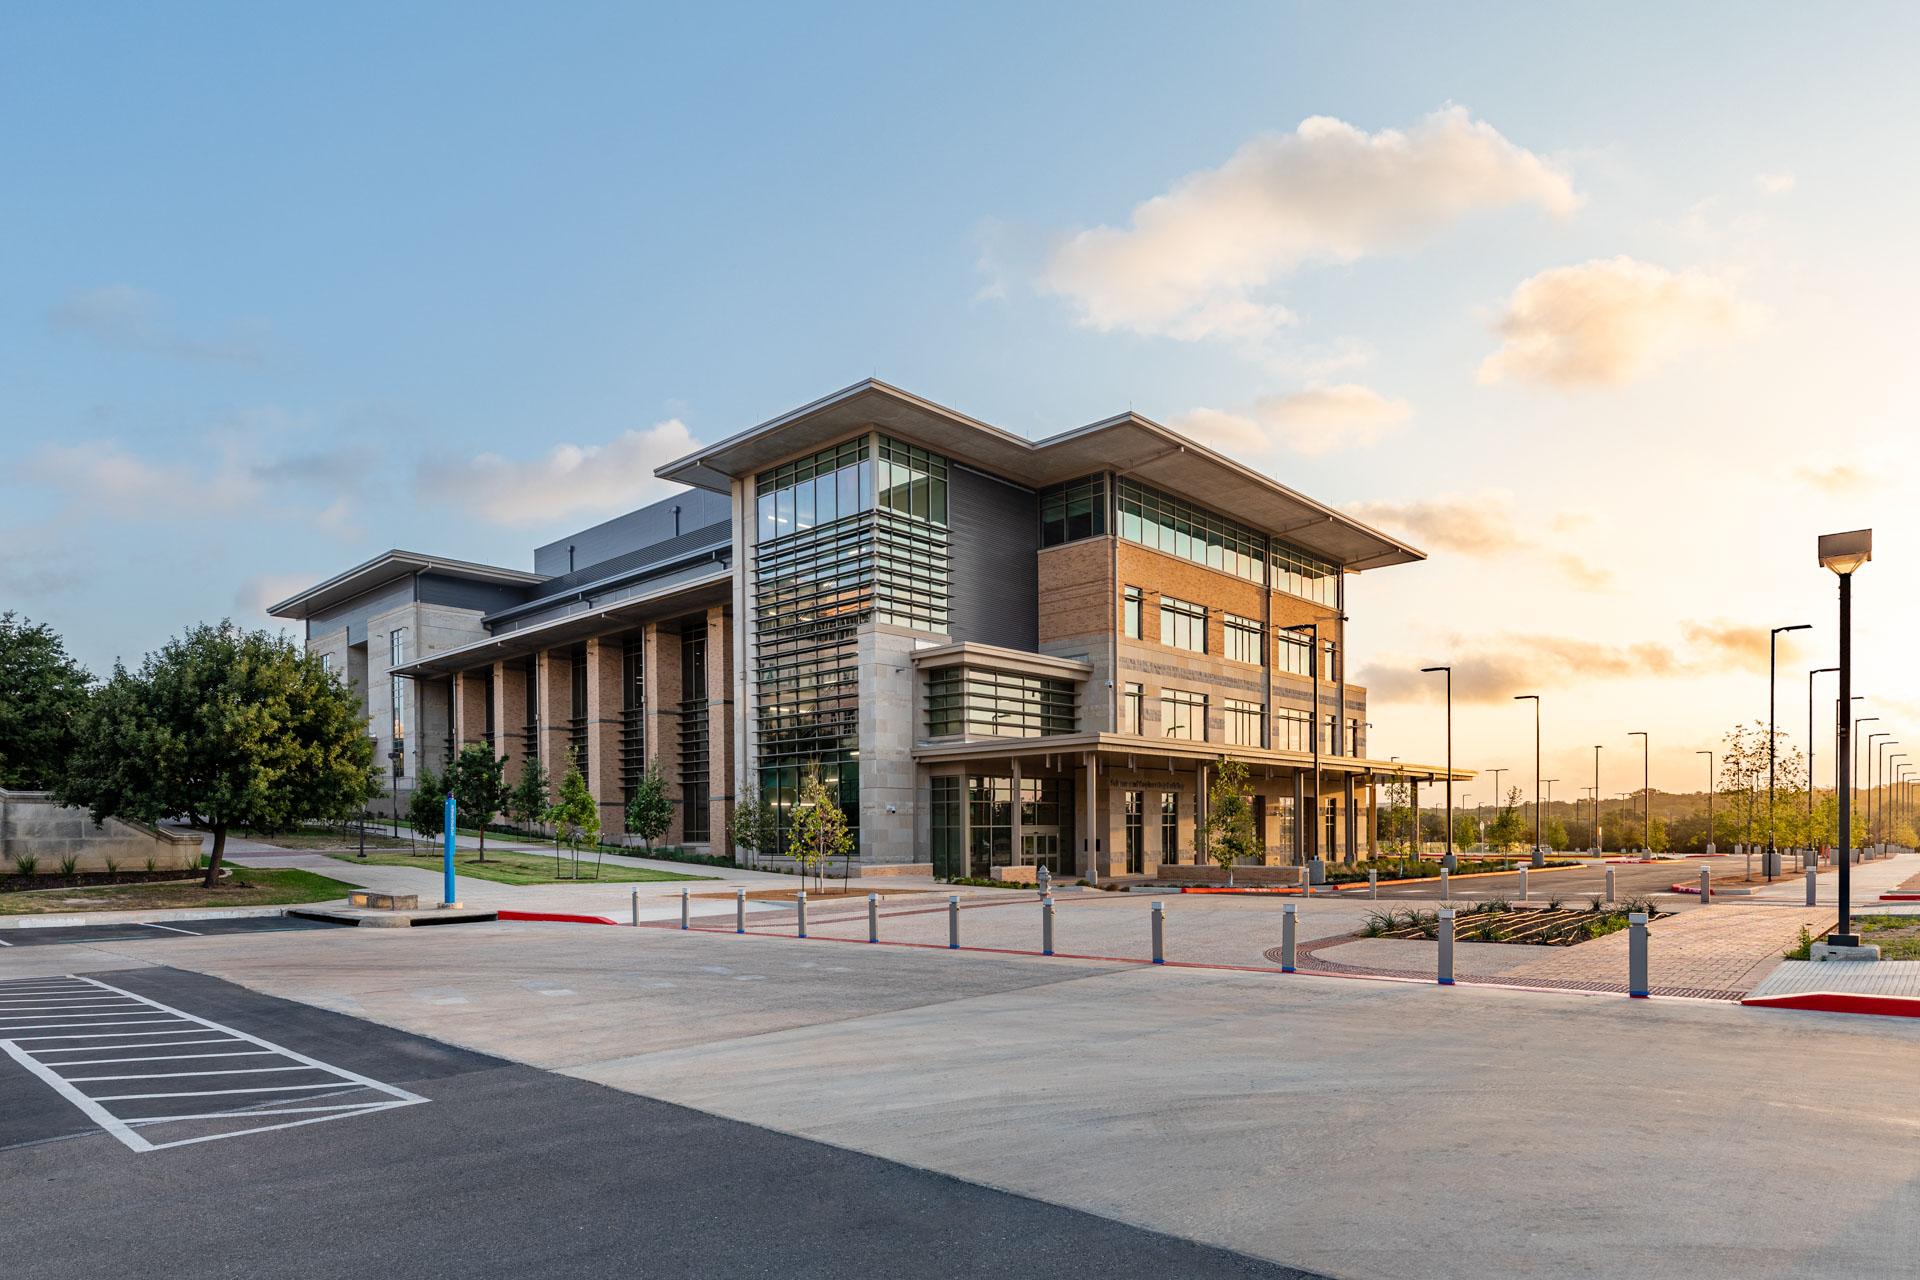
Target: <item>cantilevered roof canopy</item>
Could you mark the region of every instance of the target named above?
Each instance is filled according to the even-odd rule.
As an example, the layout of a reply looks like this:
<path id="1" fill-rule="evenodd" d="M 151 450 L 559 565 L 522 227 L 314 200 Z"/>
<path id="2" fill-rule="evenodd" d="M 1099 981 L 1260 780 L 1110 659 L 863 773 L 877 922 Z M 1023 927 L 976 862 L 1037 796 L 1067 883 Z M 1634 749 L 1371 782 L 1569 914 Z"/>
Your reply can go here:
<path id="1" fill-rule="evenodd" d="M 731 480 L 824 447 L 865 430 L 878 430 L 1022 485 L 1041 488 L 1107 469 L 1203 503 L 1351 571 L 1422 560 L 1425 554 L 1140 415 L 1127 413 L 1034 443 L 870 378 L 656 469 L 657 476 L 700 488 L 729 492 Z"/>
<path id="2" fill-rule="evenodd" d="M 300 620 L 388 583 L 428 570 L 451 577 L 509 586 L 529 586 L 545 581 L 545 575 L 394 549 L 269 607 L 269 616 Z"/>

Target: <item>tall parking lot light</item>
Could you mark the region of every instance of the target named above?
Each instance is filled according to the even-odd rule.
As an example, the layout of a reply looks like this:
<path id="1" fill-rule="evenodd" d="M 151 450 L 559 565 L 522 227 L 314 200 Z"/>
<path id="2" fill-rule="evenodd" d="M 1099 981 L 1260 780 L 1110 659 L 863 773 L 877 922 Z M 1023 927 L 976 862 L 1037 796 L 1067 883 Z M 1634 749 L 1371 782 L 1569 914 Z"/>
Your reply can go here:
<path id="1" fill-rule="evenodd" d="M 1892 843 L 1899 813 L 1898 804 L 1898 769 L 1894 762 L 1907 759 L 1907 752 L 1889 753 L 1885 760 L 1884 769 L 1892 772 L 1892 781 L 1884 771 L 1881 783 L 1886 792 L 1885 799 L 1886 819 L 1883 824 L 1883 843 Z"/>
<path id="2" fill-rule="evenodd" d="M 1851 701 L 1851 639 L 1852 575 L 1871 558 L 1872 534 L 1869 529 L 1820 536 L 1818 544 L 1819 563 L 1839 576 L 1838 631 L 1839 705 L 1843 711 L 1836 787 L 1839 813 L 1838 912 L 1837 928 L 1827 941 L 1834 946 L 1859 946 L 1859 937 L 1850 930 L 1850 880 L 1851 806 L 1848 791 L 1851 762 L 1844 714 Z"/>
<path id="3" fill-rule="evenodd" d="M 1453 755 L 1453 735 L 1451 689 L 1451 665 L 1438 665 L 1421 669 L 1423 673 L 1444 673 L 1446 693 L 1446 751 L 1447 777 L 1445 785 L 1446 805 L 1446 854 L 1450 870 L 1454 854 L 1454 834 L 1453 829 L 1454 815 L 1452 791 Z"/>
<path id="4" fill-rule="evenodd" d="M 1646 852 L 1651 855 L 1651 800 L 1650 777 L 1650 735 L 1645 731 L 1630 731 L 1629 736 L 1640 736 L 1643 740 L 1643 807 L 1644 813 L 1643 844 Z"/>
<path id="5" fill-rule="evenodd" d="M 1837 673 L 1838 667 L 1810 669 L 1808 677 L 1807 817 L 1807 841 L 1810 848 L 1817 845 L 1814 829 L 1814 676 Z"/>
<path id="6" fill-rule="evenodd" d="M 1877 744 L 1879 739 L 1891 737 L 1890 730 L 1869 734 L 1865 740 L 1866 758 L 1862 775 L 1864 783 L 1863 798 L 1865 824 L 1869 849 L 1875 840 L 1873 783 L 1874 777 L 1874 758 L 1878 749 Z"/>
<path id="7" fill-rule="evenodd" d="M 1541 704 L 1539 695 L 1516 695 L 1514 700 L 1530 700 L 1534 702 L 1536 715 L 1536 752 L 1535 789 L 1533 794 L 1536 822 L 1535 839 L 1530 863 L 1537 867 L 1545 864 L 1541 850 L 1542 828 L 1541 781 L 1541 735 L 1540 712 Z"/>
<path id="8" fill-rule="evenodd" d="M 1713 813 L 1715 786 L 1714 759 L 1713 752 L 1709 750 L 1702 750 L 1695 753 L 1708 756 L 1708 769 L 1709 791 L 1707 814 L 1707 837 L 1704 851 L 1710 854 L 1715 852 Z"/>
<path id="9" fill-rule="evenodd" d="M 1603 850 L 1603 845 L 1600 816 L 1601 797 L 1600 784 L 1600 755 L 1602 747 L 1597 743 L 1594 747 L 1594 815 L 1594 836 L 1593 851 L 1598 856 Z"/>
<path id="10" fill-rule="evenodd" d="M 1800 630 L 1811 629 L 1811 623 L 1771 628 L 1769 642 L 1769 687 L 1768 812 L 1768 856 L 1763 860 L 1767 881 L 1771 882 L 1776 849 L 1775 796 L 1776 729 L 1775 718 L 1775 703 L 1777 656 L 1777 639 L 1780 634 Z"/>

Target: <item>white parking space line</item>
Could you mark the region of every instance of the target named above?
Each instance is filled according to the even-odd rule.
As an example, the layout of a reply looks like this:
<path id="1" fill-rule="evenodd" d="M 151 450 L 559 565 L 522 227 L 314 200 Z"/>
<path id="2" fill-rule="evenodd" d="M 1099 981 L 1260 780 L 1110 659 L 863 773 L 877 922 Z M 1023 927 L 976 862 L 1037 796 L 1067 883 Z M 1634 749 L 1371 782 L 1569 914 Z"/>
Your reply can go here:
<path id="1" fill-rule="evenodd" d="M 140 922 L 144 927 L 169 931 L 190 936 L 205 936 L 200 932 L 169 925 L 150 922 Z"/>
<path id="2" fill-rule="evenodd" d="M 0 1001 L 52 1000 L 69 1002 L 65 1007 L 39 1008 L 0 1005 L 0 1048 L 132 1151 L 144 1152 L 356 1116 L 426 1102 L 424 1097 L 91 978 L 71 977 L 59 980 L 25 980 L 25 985 L 0 982 Z M 75 1069 L 114 1063 L 175 1062 L 237 1057 L 263 1059 L 255 1064 L 146 1072 L 75 1074 Z M 91 1095 L 83 1084 L 134 1080 L 173 1080 L 219 1086 Z M 245 1084 L 231 1077 L 318 1073 L 326 1078 L 318 1082 Z M 141 1104 L 176 1099 L 183 1103 L 179 1113 L 140 1115 Z M 207 1123 L 237 1120 L 270 1120 L 263 1124 L 207 1132 Z M 94 1013 L 72 1012 L 82 1001 L 111 1000 L 117 1007 Z M 355 1100 L 321 1105 L 291 1105 L 327 1095 L 362 1095 Z M 201 1131 L 163 1139 L 157 1126 L 189 1126 L 198 1123 Z"/>

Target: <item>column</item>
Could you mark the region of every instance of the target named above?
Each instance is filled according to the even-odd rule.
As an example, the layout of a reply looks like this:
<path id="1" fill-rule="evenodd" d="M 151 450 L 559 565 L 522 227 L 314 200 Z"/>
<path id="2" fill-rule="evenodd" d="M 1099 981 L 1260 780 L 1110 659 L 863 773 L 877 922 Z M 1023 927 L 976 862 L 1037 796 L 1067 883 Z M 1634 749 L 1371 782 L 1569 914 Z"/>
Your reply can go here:
<path id="1" fill-rule="evenodd" d="M 620 637 L 608 636 L 589 639 L 585 647 L 588 786 L 597 803 L 604 837 L 610 839 L 624 832 L 625 799 L 622 785 L 621 732 L 623 719 L 621 678 L 623 645 Z"/>
<path id="2" fill-rule="evenodd" d="M 713 853 L 732 852 L 726 836 L 735 796 L 739 786 L 734 757 L 734 692 L 732 656 L 733 618 L 726 606 L 711 606 L 707 612 L 707 710 L 710 741 L 710 825 Z"/>
<path id="3" fill-rule="evenodd" d="M 1090 880 L 1098 880 L 1097 846 L 1100 838 L 1098 812 L 1098 765 L 1096 753 L 1088 752 L 1084 758 L 1085 785 L 1083 821 L 1080 826 L 1082 844 L 1080 867 L 1082 876 Z"/>
<path id="4" fill-rule="evenodd" d="M 570 733 L 571 689 L 570 665 L 563 650 L 548 649 L 537 654 L 539 721 L 538 750 L 543 765 L 547 771 L 555 796 L 567 769 Z"/>
<path id="5" fill-rule="evenodd" d="M 1013 865 L 1019 865 L 1023 840 L 1024 828 L 1021 798 L 1022 777 L 1019 756 L 1011 757 L 1011 857 Z"/>
<path id="6" fill-rule="evenodd" d="M 683 806 L 680 784 L 680 703 L 682 699 L 681 643 L 678 630 L 650 622 L 644 632 L 644 714 L 649 765 L 657 766 L 667 780 L 669 794 L 673 799 L 673 817 L 662 843 L 677 844 L 684 842 Z"/>
<path id="7" fill-rule="evenodd" d="M 487 710 L 488 683 L 481 668 L 454 674 L 454 734 L 456 750 L 468 744 L 484 741 Z"/>
<path id="8" fill-rule="evenodd" d="M 1343 774 L 1343 786 L 1344 860 L 1351 865 L 1358 860 L 1358 834 L 1355 823 L 1356 805 L 1356 790 L 1353 774 Z"/>
<path id="9" fill-rule="evenodd" d="M 1369 861 L 1377 860 L 1379 856 L 1379 829 L 1377 809 L 1377 785 L 1370 775 L 1366 788 L 1367 798 L 1367 844 Z"/>
<path id="10" fill-rule="evenodd" d="M 527 692 L 524 668 L 518 660 L 498 661 L 494 664 L 495 747 L 497 756 L 507 761 L 506 776 L 509 783 L 517 782 L 525 768 L 524 744 L 521 731 L 527 717 Z"/>

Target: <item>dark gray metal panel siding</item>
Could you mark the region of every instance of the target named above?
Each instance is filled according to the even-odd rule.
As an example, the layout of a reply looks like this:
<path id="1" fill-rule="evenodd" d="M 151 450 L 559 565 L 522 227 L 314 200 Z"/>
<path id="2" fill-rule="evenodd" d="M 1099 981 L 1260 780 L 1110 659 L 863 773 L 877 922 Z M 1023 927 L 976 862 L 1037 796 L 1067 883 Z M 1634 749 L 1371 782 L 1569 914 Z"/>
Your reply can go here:
<path id="1" fill-rule="evenodd" d="M 315 636 L 325 635 L 344 625 L 348 628 L 348 644 L 364 644 L 367 640 L 366 625 L 370 617 L 412 601 L 414 585 L 411 577 L 405 577 L 376 590 L 314 614 L 308 620 L 309 634 Z"/>
<path id="2" fill-rule="evenodd" d="M 569 573 L 568 546 L 574 546 L 573 569 L 577 570 L 675 537 L 674 506 L 680 507 L 678 528 L 681 534 L 731 518 L 731 496 L 691 489 L 571 534 L 536 549 L 534 572 L 554 576 Z"/>
<path id="3" fill-rule="evenodd" d="M 428 572 L 419 575 L 419 600 L 428 603 L 489 613 L 526 601 L 529 588 L 506 586 L 443 576 Z"/>
<path id="4" fill-rule="evenodd" d="M 952 557 L 952 635 L 956 641 L 971 641 L 1030 651 L 1037 649 L 1037 596 L 1038 509 L 1036 493 L 950 463 L 950 526 Z"/>

